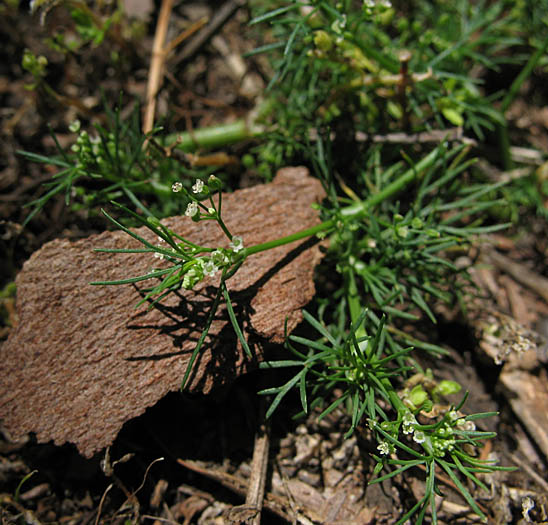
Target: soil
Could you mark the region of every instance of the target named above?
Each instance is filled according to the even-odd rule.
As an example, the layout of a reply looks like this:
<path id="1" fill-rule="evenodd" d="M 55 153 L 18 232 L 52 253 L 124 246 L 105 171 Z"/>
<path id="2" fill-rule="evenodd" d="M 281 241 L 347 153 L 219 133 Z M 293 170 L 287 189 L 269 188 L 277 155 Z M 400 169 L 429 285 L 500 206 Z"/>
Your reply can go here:
<path id="1" fill-rule="evenodd" d="M 170 394 L 143 415 L 127 423 L 110 450 L 91 459 L 82 458 L 74 447 L 37 444 L 32 436 L 14 443 L 5 432 L 0 439 L 0 517 L 3 523 L 61 523 L 65 524 L 120 523 L 252 523 L 253 509 L 245 505 L 247 489 L 253 476 L 252 459 L 266 402 L 255 393 L 266 385 L 282 384 L 284 377 L 253 373 L 238 378 L 232 386 L 205 396 Z M 491 523 L 548 522 L 548 450 L 543 419 L 548 411 L 547 378 L 548 296 L 524 277 L 528 272 L 538 284 L 548 277 L 548 245 L 545 219 L 521 217 L 529 227 L 491 238 L 489 247 L 468 257 L 485 259 L 472 276 L 486 298 L 471 306 L 466 316 L 439 307 L 440 322 L 430 340 L 450 350 L 444 361 L 423 359 L 422 366 L 435 368 L 441 378 L 455 379 L 469 392 L 468 412 L 498 412 L 480 428 L 499 434 L 482 452 L 504 465 L 519 467 L 515 472 L 501 472 L 483 480 L 490 490 L 472 492 Z M 48 126 L 64 145 L 70 140 L 68 126 L 77 116 L 85 124 L 102 119 L 103 103 L 120 101 L 123 115 L 131 111 L 135 97 L 144 100 L 159 6 L 143 2 L 127 2 L 133 25 L 119 25 L 106 46 L 86 44 L 76 53 L 56 53 L 44 43 L 53 28 L 71 27 L 65 9 L 52 8 L 43 27 L 37 15 L 30 15 L 24 1 L 17 8 L 6 2 L 0 9 L 0 112 L 0 287 L 9 285 L 30 255 L 48 241 L 59 238 L 78 239 L 111 227 L 100 215 L 89 217 L 64 205 L 64 197 L 54 198 L 24 229 L 22 225 L 29 210 L 23 207 L 43 193 L 42 184 L 52 176 L 46 167 L 25 161 L 17 151 L 51 154 L 54 148 Z M 393 523 L 423 494 L 424 472 L 411 470 L 387 483 L 368 485 L 373 473 L 375 445 L 366 426 L 346 440 L 347 417 L 336 411 L 318 423 L 316 412 L 296 421 L 292 416 L 300 410 L 296 396 L 281 407 L 269 423 L 270 447 L 262 523 Z M 244 29 L 250 15 L 244 6 L 233 12 L 216 35 L 194 50 L 183 42 L 168 60 L 163 87 L 158 98 L 157 114 L 171 116 L 164 124 L 167 132 L 229 121 L 246 114 L 264 88 L 270 66 L 260 57 L 251 58 L 240 71 L 237 56 L 254 47 L 254 32 Z M 524 93 L 511 112 L 516 143 L 547 147 L 546 116 Z M 473 523 L 478 522 L 449 479 L 438 502 L 441 523 Z M 48 56 L 47 82 L 59 96 L 25 88 L 33 79 L 20 65 L 25 48 Z M 216 1 L 177 4 L 171 14 L 169 39 L 176 37 L 181 27 L 218 11 Z M 9 292 L 2 297 L 3 340 L 17 321 L 15 299 Z M 518 265 L 515 272 L 487 257 L 492 247 Z M 528 351 L 512 352 L 501 364 L 498 357 L 524 336 L 529 343 Z M 242 167 L 234 169 L 234 179 L 248 185 L 254 178 Z M 529 399 L 519 394 L 536 381 L 539 387 Z M 526 498 L 534 502 L 534 507 L 524 519 Z M 243 151 L 237 146 L 228 152 L 237 156 Z M 124 57 L 113 65 L 113 56 Z"/>

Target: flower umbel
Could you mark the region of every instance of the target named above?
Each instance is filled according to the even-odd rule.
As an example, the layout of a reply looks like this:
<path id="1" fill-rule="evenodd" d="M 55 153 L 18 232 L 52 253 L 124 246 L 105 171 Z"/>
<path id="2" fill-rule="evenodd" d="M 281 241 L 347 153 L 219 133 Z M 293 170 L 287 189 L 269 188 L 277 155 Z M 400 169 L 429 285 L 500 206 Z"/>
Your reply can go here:
<path id="1" fill-rule="evenodd" d="M 194 267 L 189 270 L 188 270 L 184 276 L 182 286 L 186 289 L 192 289 L 195 284 L 201 280 L 202 276 L 198 273 Z"/>
<path id="2" fill-rule="evenodd" d="M 172 184 L 172 191 L 176 193 L 181 191 L 181 190 L 183 186 L 181 182 L 176 182 Z"/>

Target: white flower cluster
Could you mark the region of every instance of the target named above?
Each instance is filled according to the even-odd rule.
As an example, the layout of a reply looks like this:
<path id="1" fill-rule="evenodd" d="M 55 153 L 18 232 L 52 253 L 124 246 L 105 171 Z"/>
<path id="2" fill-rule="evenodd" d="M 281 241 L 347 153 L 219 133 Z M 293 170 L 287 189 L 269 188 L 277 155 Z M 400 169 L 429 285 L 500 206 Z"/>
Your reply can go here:
<path id="1" fill-rule="evenodd" d="M 206 277 L 211 277 L 215 275 L 223 268 L 229 266 L 231 262 L 230 253 L 226 250 L 219 249 L 214 251 L 209 255 L 205 256 L 197 257 L 193 260 L 193 264 L 190 269 L 187 270 L 183 278 L 182 286 L 186 289 L 192 289 L 195 285 Z"/>
<path id="2" fill-rule="evenodd" d="M 101 138 L 97 135 L 92 135 L 90 136 L 86 130 L 81 130 L 81 122 L 78 120 L 74 120 L 68 127 L 71 132 L 79 134 L 75 142 L 71 147 L 71 151 L 77 154 L 79 158 L 79 165 L 82 167 L 91 162 L 95 162 L 101 166 L 105 165 L 104 158 L 101 156 L 102 150 Z M 114 152 L 115 148 L 112 134 L 109 134 L 107 142 L 107 146 L 111 152 Z"/>
<path id="3" fill-rule="evenodd" d="M 222 252 L 216 249 L 210 256 L 198 257 L 194 260 L 195 264 L 187 271 L 183 278 L 182 286 L 186 289 L 191 289 L 206 276 L 212 277 L 220 270 L 221 266 L 227 264 L 229 261 L 228 257 Z"/>
<path id="4" fill-rule="evenodd" d="M 457 443 L 455 433 L 463 432 L 473 432 L 476 428 L 474 423 L 458 414 L 454 409 L 447 413 L 447 419 L 440 425 L 430 431 L 421 429 L 421 427 L 413 413 L 409 411 L 405 413 L 402 418 L 401 428 L 404 435 L 411 435 L 414 442 L 418 444 L 422 444 L 426 451 L 433 454 L 438 457 L 443 457 L 447 452 L 451 452 L 455 447 Z M 381 455 L 388 455 L 395 452 L 395 448 L 394 444 L 386 440 L 381 440 L 378 445 L 377 448 Z M 393 428 L 392 424 L 385 422 L 380 425 L 388 432 Z"/>
<path id="5" fill-rule="evenodd" d="M 203 181 L 199 179 L 196 179 L 194 185 L 193 183 L 192 189 L 193 193 L 198 194 L 204 191 L 204 186 L 205 186 Z M 172 184 L 172 191 L 176 193 L 180 192 L 182 190 L 183 186 L 182 182 L 177 181 Z"/>

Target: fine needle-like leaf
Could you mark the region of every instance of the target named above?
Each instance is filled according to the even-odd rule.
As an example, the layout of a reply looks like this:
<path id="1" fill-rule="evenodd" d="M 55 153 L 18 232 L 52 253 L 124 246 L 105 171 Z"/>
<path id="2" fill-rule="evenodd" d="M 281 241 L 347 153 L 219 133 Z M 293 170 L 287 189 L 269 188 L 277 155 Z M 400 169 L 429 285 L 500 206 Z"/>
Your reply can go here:
<path id="1" fill-rule="evenodd" d="M 270 418 L 282 400 L 285 396 L 300 380 L 300 376 L 305 372 L 302 370 L 292 378 L 281 388 L 276 396 L 272 402 L 265 415 L 266 419 Z M 269 391 L 261 391 L 260 394 L 267 394 Z"/>
<path id="2" fill-rule="evenodd" d="M 181 385 L 181 390 L 184 390 L 187 384 L 190 374 L 193 369 L 194 363 L 205 341 L 221 300 L 222 294 L 222 288 L 219 287 L 209 312 L 207 320 L 200 337 L 189 360 Z"/>
<path id="3" fill-rule="evenodd" d="M 486 518 L 485 514 L 481 510 L 477 504 L 474 500 L 467 488 L 464 486 L 460 480 L 455 474 L 449 463 L 443 460 L 439 459 L 438 462 L 442 467 L 451 479 L 461 494 L 470 506 L 474 511 L 481 519 L 485 520 Z"/>
<path id="4" fill-rule="evenodd" d="M 223 295 L 226 303 L 228 314 L 234 330 L 247 356 L 251 359 L 252 357 L 252 353 L 244 336 L 240 327 L 234 311 L 232 305 L 228 291 L 225 281 L 221 281 L 220 287 L 221 286 Z"/>

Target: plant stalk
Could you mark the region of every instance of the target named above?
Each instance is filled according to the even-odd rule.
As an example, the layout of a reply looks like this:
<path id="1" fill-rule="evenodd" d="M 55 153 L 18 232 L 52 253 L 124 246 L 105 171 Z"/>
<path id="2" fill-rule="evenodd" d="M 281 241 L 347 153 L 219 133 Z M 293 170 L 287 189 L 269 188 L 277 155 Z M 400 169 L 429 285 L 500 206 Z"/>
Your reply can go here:
<path id="1" fill-rule="evenodd" d="M 340 210 L 341 221 L 358 220 L 366 216 L 370 209 L 393 196 L 404 189 L 411 183 L 425 170 L 432 166 L 440 154 L 438 147 L 390 184 L 380 191 L 372 195 L 367 199 L 348 206 Z M 336 227 L 339 221 L 336 219 L 330 219 L 315 226 L 287 236 L 246 248 L 241 252 L 241 257 L 244 258 L 250 255 L 274 248 L 315 235 L 322 232 L 328 232 Z"/>

